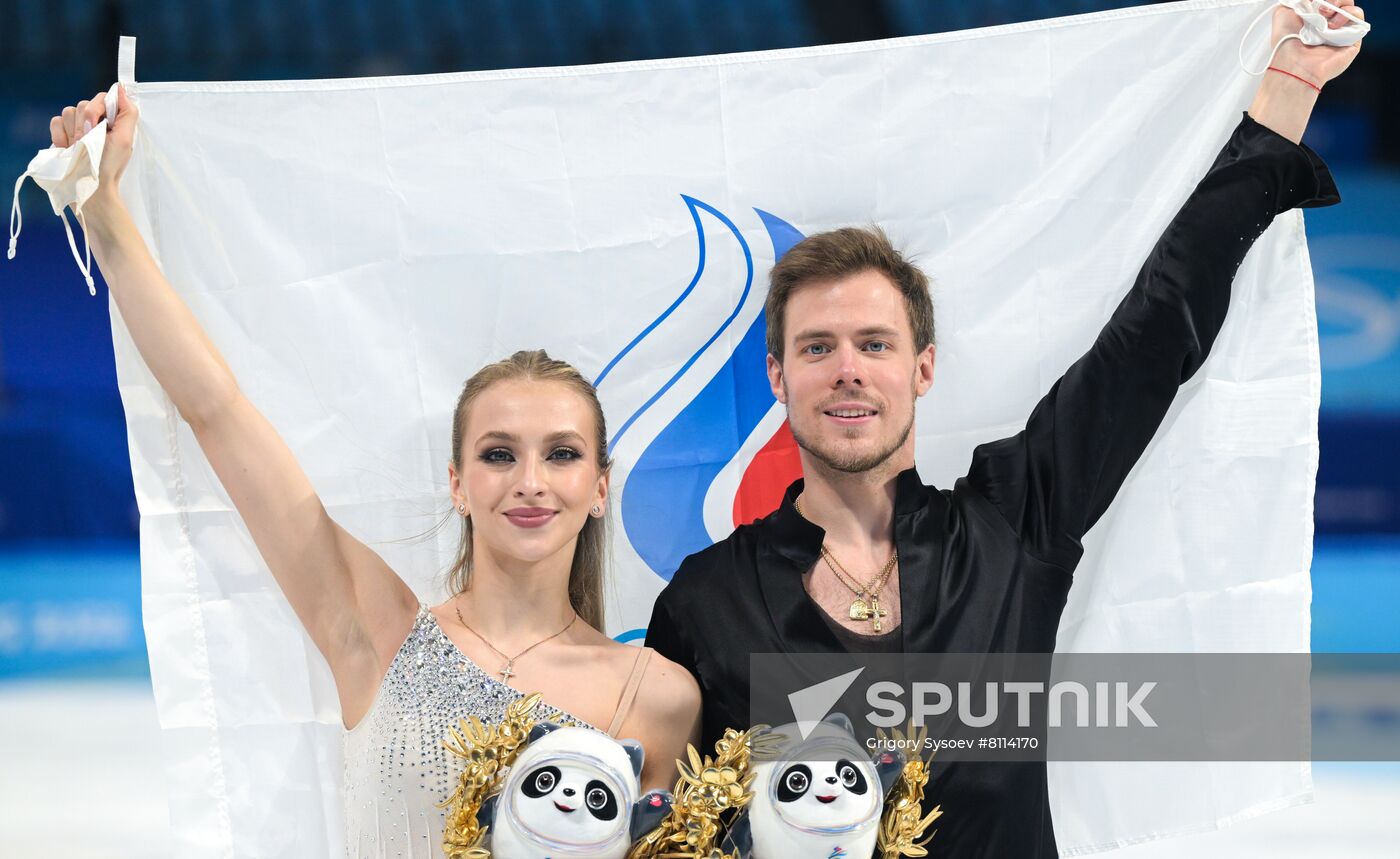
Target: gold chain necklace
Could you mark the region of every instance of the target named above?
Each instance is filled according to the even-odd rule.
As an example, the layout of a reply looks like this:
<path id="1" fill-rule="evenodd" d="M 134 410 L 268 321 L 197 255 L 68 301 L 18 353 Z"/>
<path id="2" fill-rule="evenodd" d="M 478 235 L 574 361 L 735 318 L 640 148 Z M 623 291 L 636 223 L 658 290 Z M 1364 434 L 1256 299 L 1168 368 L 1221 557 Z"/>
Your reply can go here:
<path id="1" fill-rule="evenodd" d="M 879 573 L 868 583 L 862 586 L 839 562 L 823 542 L 820 548 L 821 555 L 840 582 L 848 588 L 856 597 L 849 606 L 848 617 L 853 620 L 872 621 L 873 632 L 882 632 L 881 619 L 888 616 L 888 612 L 880 607 L 879 594 L 887 581 L 897 561 L 897 549 L 893 552 Z M 803 519 L 807 518 L 801 507 L 800 496 L 794 500 L 794 509 Z"/>
<path id="2" fill-rule="evenodd" d="M 495 647 L 483 636 L 466 623 L 456 602 L 454 600 L 454 609 L 461 625 L 469 631 L 497 655 L 506 660 L 505 664 L 501 670 L 497 672 L 502 676 L 502 681 L 508 683 L 510 677 L 514 676 L 513 663 L 526 653 L 538 646 L 561 635 L 569 629 L 578 618 L 576 611 L 570 622 L 557 632 L 531 645 L 513 656 L 508 656 Z"/>

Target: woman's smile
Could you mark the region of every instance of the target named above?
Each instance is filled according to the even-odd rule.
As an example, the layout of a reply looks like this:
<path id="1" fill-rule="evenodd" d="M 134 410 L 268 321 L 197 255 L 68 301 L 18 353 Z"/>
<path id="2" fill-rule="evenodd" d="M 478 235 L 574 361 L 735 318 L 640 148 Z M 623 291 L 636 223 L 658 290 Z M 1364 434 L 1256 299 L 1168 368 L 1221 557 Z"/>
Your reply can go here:
<path id="1" fill-rule="evenodd" d="M 536 528 L 541 527 L 551 521 L 559 511 L 548 508 L 540 507 L 517 507 L 504 511 L 503 515 L 514 525 L 525 528 Z"/>

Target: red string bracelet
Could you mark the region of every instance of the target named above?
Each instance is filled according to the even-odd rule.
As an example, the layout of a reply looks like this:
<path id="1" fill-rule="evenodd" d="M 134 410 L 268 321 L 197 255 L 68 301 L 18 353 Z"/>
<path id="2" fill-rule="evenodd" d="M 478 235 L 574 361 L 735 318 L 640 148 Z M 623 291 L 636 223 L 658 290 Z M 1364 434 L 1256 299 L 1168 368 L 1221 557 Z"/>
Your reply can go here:
<path id="1" fill-rule="evenodd" d="M 1273 66 L 1269 66 L 1268 69 L 1274 71 L 1290 76 L 1304 83 L 1318 92 L 1321 93 L 1321 87 L 1295 74 Z"/>

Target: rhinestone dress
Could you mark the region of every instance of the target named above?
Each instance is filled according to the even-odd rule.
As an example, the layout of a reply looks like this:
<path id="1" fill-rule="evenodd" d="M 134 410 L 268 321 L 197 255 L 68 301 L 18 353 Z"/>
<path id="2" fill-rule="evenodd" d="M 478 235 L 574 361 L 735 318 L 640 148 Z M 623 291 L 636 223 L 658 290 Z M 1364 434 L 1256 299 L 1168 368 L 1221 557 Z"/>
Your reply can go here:
<path id="1" fill-rule="evenodd" d="M 489 724 L 500 722 L 507 705 L 525 695 L 494 678 L 464 655 L 442 630 L 433 614 L 424 605 L 384 678 L 369 711 L 355 727 L 345 733 L 345 811 L 349 857 L 440 857 L 445 814 L 437 805 L 449 796 L 461 771 L 461 762 L 444 749 L 440 742 L 461 719 L 473 714 Z M 536 719 L 594 727 L 541 701 L 535 712 Z"/>

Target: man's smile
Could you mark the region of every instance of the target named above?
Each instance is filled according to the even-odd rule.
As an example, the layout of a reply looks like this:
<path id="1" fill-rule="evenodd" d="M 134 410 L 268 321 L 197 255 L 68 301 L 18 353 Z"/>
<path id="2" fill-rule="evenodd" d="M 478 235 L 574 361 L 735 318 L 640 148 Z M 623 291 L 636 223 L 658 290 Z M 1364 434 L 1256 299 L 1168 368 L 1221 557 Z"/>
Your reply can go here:
<path id="1" fill-rule="evenodd" d="M 840 425 L 853 425 L 865 423 L 870 421 L 879 414 L 879 410 L 871 406 L 861 403 L 839 403 L 823 410 L 823 414 Z"/>

